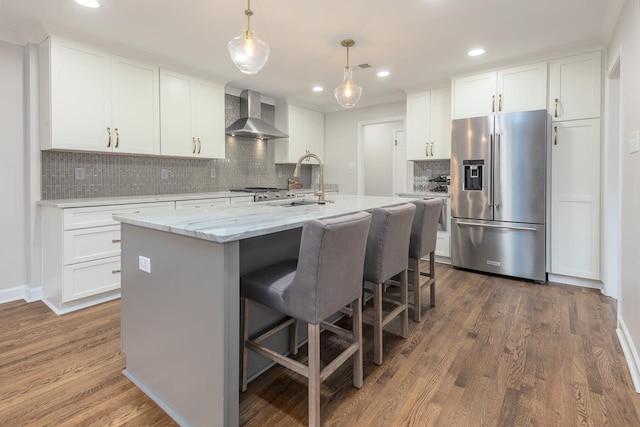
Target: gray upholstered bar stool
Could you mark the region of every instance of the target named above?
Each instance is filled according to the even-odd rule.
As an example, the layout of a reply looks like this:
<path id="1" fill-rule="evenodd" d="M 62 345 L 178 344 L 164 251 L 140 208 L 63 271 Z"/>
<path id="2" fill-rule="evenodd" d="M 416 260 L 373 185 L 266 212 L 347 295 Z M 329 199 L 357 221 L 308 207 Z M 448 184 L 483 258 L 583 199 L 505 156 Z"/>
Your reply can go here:
<path id="1" fill-rule="evenodd" d="M 413 288 L 413 304 L 414 312 L 413 319 L 417 322 L 421 322 L 421 288 L 426 285 L 430 285 L 430 302 L 431 306 L 435 306 L 435 286 L 436 282 L 435 265 L 435 252 L 437 240 L 437 235 L 438 223 L 442 208 L 443 200 L 438 198 L 427 200 L 418 200 L 413 202 L 416 207 L 415 215 L 413 221 L 409 249 L 409 258 L 413 263 L 412 279 L 410 282 Z M 429 256 L 430 269 L 428 273 L 421 271 L 420 259 L 428 254 Z M 421 284 L 421 276 L 428 276 L 429 280 Z"/>
<path id="2" fill-rule="evenodd" d="M 362 212 L 353 214 L 329 219 L 308 221 L 303 227 L 298 260 L 285 261 L 250 273 L 241 278 L 241 289 L 243 314 L 243 344 L 242 391 L 247 389 L 247 348 L 252 350 L 308 378 L 308 397 L 309 425 L 320 426 L 320 384 L 353 355 L 353 385 L 359 389 L 363 385 L 362 326 L 362 309 L 361 302 L 363 269 L 368 231 L 372 215 Z M 295 318 L 308 323 L 308 365 L 305 365 L 267 348 L 260 343 L 279 330 L 296 322 Z M 252 339 L 248 338 L 248 298 L 291 317 L 258 337 Z M 321 371 L 320 366 L 320 326 L 349 340 L 349 347 Z M 353 307 L 353 327 L 350 331 L 322 321 L 349 304 Z"/>
<path id="3" fill-rule="evenodd" d="M 373 322 L 374 330 L 374 363 L 381 365 L 383 361 L 383 344 L 382 329 L 397 316 L 401 316 L 401 330 L 400 335 L 405 339 L 408 335 L 408 282 L 407 278 L 408 260 L 406 255 L 408 251 L 412 222 L 416 206 L 410 203 L 401 205 L 374 209 L 372 213 L 372 219 L 367 242 L 364 271 L 364 281 L 373 284 L 374 314 Z M 400 272 L 400 291 L 401 297 L 399 303 L 394 302 L 395 308 L 383 316 L 383 287 L 384 283 Z"/>

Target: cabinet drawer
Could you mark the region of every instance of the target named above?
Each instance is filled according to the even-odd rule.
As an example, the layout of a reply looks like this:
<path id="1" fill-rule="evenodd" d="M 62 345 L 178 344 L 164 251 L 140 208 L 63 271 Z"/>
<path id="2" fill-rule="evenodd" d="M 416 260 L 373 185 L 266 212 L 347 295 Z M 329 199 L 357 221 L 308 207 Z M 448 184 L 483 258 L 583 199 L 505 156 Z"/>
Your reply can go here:
<path id="1" fill-rule="evenodd" d="M 176 201 L 176 209 L 201 208 L 205 208 L 215 206 L 225 205 L 229 205 L 229 198 L 217 198 L 215 199 L 204 199 L 192 200 Z"/>
<path id="2" fill-rule="evenodd" d="M 64 231 L 64 264 L 67 265 L 110 257 L 116 256 L 120 255 L 121 229 L 119 225 L 102 227 Z"/>
<path id="3" fill-rule="evenodd" d="M 117 225 L 120 223 L 112 219 L 113 214 L 126 214 L 140 212 L 147 212 L 157 210 L 173 210 L 175 205 L 174 202 L 159 202 L 155 203 L 130 204 L 126 205 L 114 205 L 80 208 L 64 209 L 64 230 L 77 229 L 100 226 Z"/>
<path id="4" fill-rule="evenodd" d="M 121 265 L 120 256 L 70 265 L 64 267 L 63 285 L 62 294 L 62 302 L 64 303 L 120 288 L 121 278 Z"/>
<path id="5" fill-rule="evenodd" d="M 437 238 L 436 247 L 436 252 L 435 250 L 436 255 L 449 258 L 450 256 L 450 234 L 438 234 Z"/>

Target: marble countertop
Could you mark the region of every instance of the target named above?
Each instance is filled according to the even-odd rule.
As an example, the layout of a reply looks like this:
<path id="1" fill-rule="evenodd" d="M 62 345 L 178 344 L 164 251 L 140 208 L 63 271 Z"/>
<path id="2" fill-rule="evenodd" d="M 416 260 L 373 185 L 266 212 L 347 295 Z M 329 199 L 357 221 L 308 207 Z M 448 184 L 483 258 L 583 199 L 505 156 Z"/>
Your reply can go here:
<path id="1" fill-rule="evenodd" d="M 233 192 L 226 191 L 222 192 L 196 193 L 187 193 L 158 195 L 136 196 L 109 197 L 93 198 L 71 199 L 48 200 L 39 201 L 37 205 L 61 208 L 84 207 L 126 204 L 161 202 L 168 201 L 193 200 L 219 198 L 229 198 L 253 196 L 253 193 Z"/>
<path id="2" fill-rule="evenodd" d="M 451 198 L 450 193 L 434 192 L 407 192 L 405 193 L 398 193 L 397 196 L 400 197 L 417 198 L 432 197 Z"/>
<path id="3" fill-rule="evenodd" d="M 207 208 L 121 215 L 115 215 L 114 219 L 124 223 L 191 237 L 223 243 L 264 235 L 300 227 L 308 220 L 326 218 L 366 210 L 409 202 L 408 198 L 336 195 L 330 197 L 325 205 L 315 203 L 296 206 L 288 206 L 292 201 L 286 200 L 237 206 L 233 205 Z"/>

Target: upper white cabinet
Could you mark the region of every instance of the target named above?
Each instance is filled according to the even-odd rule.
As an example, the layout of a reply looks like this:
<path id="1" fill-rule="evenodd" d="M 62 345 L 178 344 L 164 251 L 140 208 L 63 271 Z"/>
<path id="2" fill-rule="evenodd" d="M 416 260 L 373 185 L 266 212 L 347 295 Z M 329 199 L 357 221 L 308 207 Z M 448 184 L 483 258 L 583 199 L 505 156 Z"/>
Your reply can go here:
<path id="1" fill-rule="evenodd" d="M 162 145 L 160 150 L 163 155 L 200 158 L 225 158 L 224 99 L 224 88 L 220 85 L 162 69 L 160 72 L 161 114 Z"/>
<path id="2" fill-rule="evenodd" d="M 554 60 L 550 62 L 549 106 L 548 110 L 552 115 L 554 121 L 559 121 L 594 118 L 601 117 L 601 73 L 601 52 L 593 52 Z"/>
<path id="3" fill-rule="evenodd" d="M 454 119 L 484 116 L 494 114 L 544 109 L 546 108 L 547 80 L 547 63 L 537 63 L 528 65 L 509 68 L 497 71 L 453 79 L 452 93 L 453 99 L 452 115 Z"/>
<path id="4" fill-rule="evenodd" d="M 275 127 L 288 134 L 289 138 L 275 139 L 275 163 L 296 163 L 299 158 L 307 151 L 316 154 L 322 159 L 324 156 L 324 114 L 319 112 L 288 104 L 276 105 L 275 112 Z"/>
<path id="5" fill-rule="evenodd" d="M 600 166 L 600 119 L 557 122 L 553 124 L 552 144 L 551 211 L 551 273 L 597 280 L 600 279 L 600 186 L 601 179 Z"/>
<path id="6" fill-rule="evenodd" d="M 41 149 L 52 149 L 141 154 L 160 154 L 160 144 L 158 67 L 125 58 L 78 43 L 50 36 L 40 45 L 40 93 Z"/>
<path id="7" fill-rule="evenodd" d="M 415 93 L 407 95 L 407 117 L 406 121 L 407 141 L 407 160 L 449 159 L 451 154 L 451 90 L 447 87 L 423 92 Z"/>

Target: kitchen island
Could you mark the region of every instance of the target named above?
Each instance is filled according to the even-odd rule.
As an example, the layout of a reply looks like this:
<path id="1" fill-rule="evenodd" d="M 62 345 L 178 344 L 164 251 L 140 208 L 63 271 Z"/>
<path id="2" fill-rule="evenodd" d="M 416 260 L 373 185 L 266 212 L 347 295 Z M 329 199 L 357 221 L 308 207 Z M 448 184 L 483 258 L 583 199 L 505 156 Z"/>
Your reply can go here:
<path id="1" fill-rule="evenodd" d="M 297 257 L 302 226 L 308 220 L 325 218 L 408 202 L 405 198 L 354 196 L 336 196 L 326 205 L 311 204 L 288 200 L 258 203 L 250 205 L 125 215 L 113 217 L 122 223 L 122 349 L 126 356 L 125 375 L 183 426 L 232 426 L 238 424 L 240 335 L 240 298 L 239 285 L 241 275 L 281 260 Z M 261 330 L 267 325 L 264 319 L 262 324 L 251 324 L 250 330 Z"/>

